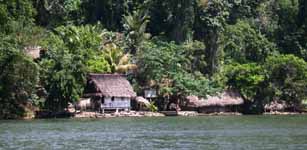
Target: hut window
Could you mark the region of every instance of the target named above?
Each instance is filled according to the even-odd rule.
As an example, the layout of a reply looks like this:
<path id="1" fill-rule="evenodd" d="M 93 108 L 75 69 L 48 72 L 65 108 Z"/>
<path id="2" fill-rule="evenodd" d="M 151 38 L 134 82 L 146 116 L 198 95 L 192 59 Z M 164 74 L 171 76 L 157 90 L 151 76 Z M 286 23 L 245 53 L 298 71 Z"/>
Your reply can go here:
<path id="1" fill-rule="evenodd" d="M 114 97 L 113 98 L 112 96 L 111 101 L 114 101 Z"/>

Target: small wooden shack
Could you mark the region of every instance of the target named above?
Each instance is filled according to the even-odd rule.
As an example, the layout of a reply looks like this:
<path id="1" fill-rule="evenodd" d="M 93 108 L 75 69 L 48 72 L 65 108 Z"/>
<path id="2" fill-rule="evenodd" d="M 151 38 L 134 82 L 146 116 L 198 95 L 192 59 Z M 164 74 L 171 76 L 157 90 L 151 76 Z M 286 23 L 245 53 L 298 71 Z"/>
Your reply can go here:
<path id="1" fill-rule="evenodd" d="M 117 110 L 115 111 L 124 110 L 130 110 L 131 106 L 131 100 L 135 98 L 136 97 L 136 93 L 134 92 L 132 87 L 129 82 L 124 76 L 125 75 L 113 74 L 89 74 L 87 84 L 87 86 L 85 90 L 85 96 L 91 98 L 91 102 L 95 105 L 93 105 L 95 110 L 96 109 L 100 110 L 104 113 L 105 110 Z"/>
<path id="2" fill-rule="evenodd" d="M 197 111 L 201 113 L 207 113 L 226 112 L 237 112 L 238 110 L 238 106 L 242 105 L 243 104 L 243 100 L 239 93 L 229 90 L 227 90 L 221 93 L 216 96 L 207 96 L 207 98 L 205 99 L 200 99 L 196 96 L 188 96 L 187 99 L 187 103 L 185 107 L 185 109 L 193 110 Z"/>

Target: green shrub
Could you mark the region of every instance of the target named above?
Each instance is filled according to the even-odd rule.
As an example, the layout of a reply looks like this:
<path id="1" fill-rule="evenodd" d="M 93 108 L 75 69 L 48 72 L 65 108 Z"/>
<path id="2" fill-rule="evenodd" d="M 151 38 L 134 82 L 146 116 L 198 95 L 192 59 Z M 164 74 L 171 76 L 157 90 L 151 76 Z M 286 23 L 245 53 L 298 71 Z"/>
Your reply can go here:
<path id="1" fill-rule="evenodd" d="M 35 63 L 21 52 L 13 47 L 0 47 L 0 118 L 17 118 L 25 116 L 25 108 L 31 101 L 31 96 L 35 93 L 35 89 L 38 82 L 39 70 L 38 65 Z"/>
<path id="2" fill-rule="evenodd" d="M 303 100 L 307 98 L 307 64 L 304 60 L 293 55 L 280 55 L 276 57 L 269 57 L 265 63 L 265 67 L 267 74 L 268 90 L 270 90 L 272 94 L 271 97 L 274 99 L 286 101 L 288 104 L 299 105 L 301 104 Z"/>
<path id="3" fill-rule="evenodd" d="M 140 86 L 148 86 L 155 87 L 159 89 L 159 94 L 166 102 L 168 99 L 177 100 L 184 100 L 186 96 L 191 95 L 204 96 L 214 93 L 217 89 L 216 85 L 203 75 L 199 70 L 205 66 L 205 63 L 203 53 L 199 52 L 205 47 L 197 42 L 191 43 L 186 44 L 178 45 L 173 42 L 166 42 L 159 40 L 153 40 L 153 41 L 145 43 L 138 54 L 138 74 L 137 78 Z"/>
<path id="4" fill-rule="evenodd" d="M 225 66 L 225 70 L 227 79 L 227 85 L 231 88 L 237 89 L 244 98 L 246 100 L 253 101 L 258 93 L 257 93 L 261 87 L 261 85 L 264 81 L 265 79 L 265 75 L 262 66 L 259 65 L 255 63 L 250 63 L 248 64 L 232 64 Z"/>

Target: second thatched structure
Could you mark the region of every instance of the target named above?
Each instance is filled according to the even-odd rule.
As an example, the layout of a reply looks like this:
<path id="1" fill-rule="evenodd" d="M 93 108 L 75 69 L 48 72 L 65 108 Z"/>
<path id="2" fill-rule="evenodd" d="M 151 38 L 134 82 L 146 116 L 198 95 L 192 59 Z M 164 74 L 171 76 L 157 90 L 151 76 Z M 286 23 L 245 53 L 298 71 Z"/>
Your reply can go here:
<path id="1" fill-rule="evenodd" d="M 239 93 L 231 90 L 227 90 L 221 93 L 216 96 L 207 96 L 207 98 L 206 99 L 200 98 L 196 96 L 188 96 L 187 98 L 187 102 L 184 108 L 188 110 L 193 110 L 197 111 L 201 113 L 207 113 L 226 112 L 235 112 L 239 111 L 239 108 L 243 103 L 244 102 L 242 97 L 241 97 Z"/>

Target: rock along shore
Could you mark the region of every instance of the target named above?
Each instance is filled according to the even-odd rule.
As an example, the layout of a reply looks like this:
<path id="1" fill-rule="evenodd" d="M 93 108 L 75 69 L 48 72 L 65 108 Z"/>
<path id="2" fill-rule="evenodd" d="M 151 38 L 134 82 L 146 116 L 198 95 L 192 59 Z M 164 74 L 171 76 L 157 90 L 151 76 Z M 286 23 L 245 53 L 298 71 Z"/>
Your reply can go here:
<path id="1" fill-rule="evenodd" d="M 243 115 L 243 114 L 236 112 L 227 112 L 205 113 L 199 113 L 195 111 L 177 111 L 179 112 L 173 111 L 163 111 L 159 112 L 141 111 L 128 111 L 130 112 L 123 111 L 119 112 L 105 113 L 103 114 L 98 112 L 84 111 L 79 112 L 75 112 L 70 111 L 70 112 L 53 113 L 47 112 L 38 112 L 34 115 L 31 116 L 33 117 L 26 117 L 22 119 L 46 118 L 104 118 L 125 117 L 154 117 L 175 116 L 186 116 L 190 117 L 197 116 L 239 116 Z M 307 113 L 305 112 L 300 112 L 302 113 L 296 112 L 267 112 L 262 115 L 307 115 Z"/>
<path id="2" fill-rule="evenodd" d="M 124 117 L 162 117 L 167 116 L 165 113 L 159 112 L 138 111 L 130 111 L 128 112 L 121 112 L 107 113 L 103 114 L 96 112 L 80 112 L 75 114 L 73 118 L 105 118 Z M 176 116 L 234 116 L 243 115 L 240 113 L 219 113 L 205 114 L 199 113 L 195 111 L 178 111 Z M 174 116 L 173 114 L 172 116 Z"/>
<path id="3" fill-rule="evenodd" d="M 307 113 L 305 112 L 280 112 L 276 111 L 274 112 L 266 112 L 262 115 L 307 115 Z"/>
<path id="4" fill-rule="evenodd" d="M 158 112 L 154 112 L 138 111 L 130 111 L 128 112 L 121 112 L 115 113 L 117 112 L 111 113 L 103 113 L 105 114 L 94 112 L 80 112 L 75 114 L 74 118 L 105 118 L 122 117 L 161 117 L 166 116 L 163 114 Z"/>

